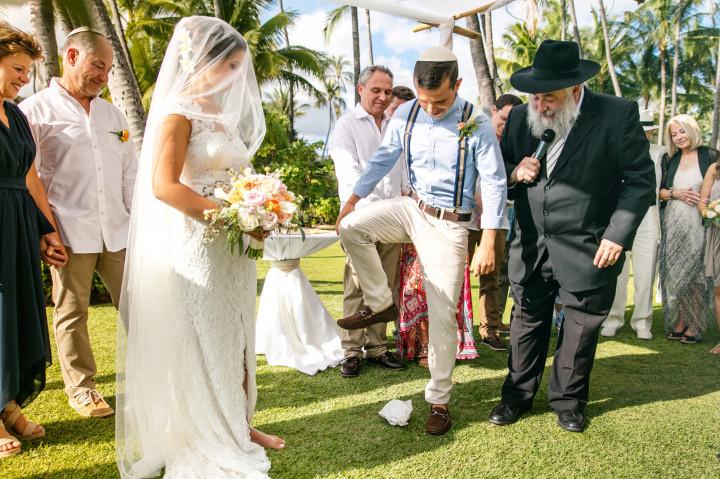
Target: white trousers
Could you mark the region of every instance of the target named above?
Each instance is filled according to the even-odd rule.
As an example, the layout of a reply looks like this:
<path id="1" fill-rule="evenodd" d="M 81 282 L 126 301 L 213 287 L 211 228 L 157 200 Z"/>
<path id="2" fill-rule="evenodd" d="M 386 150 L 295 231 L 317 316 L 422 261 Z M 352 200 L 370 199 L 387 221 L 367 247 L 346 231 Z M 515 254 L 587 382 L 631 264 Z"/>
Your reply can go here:
<path id="1" fill-rule="evenodd" d="M 431 378 L 425 390 L 425 400 L 432 404 L 447 404 L 452 390 L 452 377 L 455 361 L 457 334 L 456 309 L 463 282 L 467 250 L 468 222 L 456 222 L 440 220 L 423 212 L 410 197 L 392 199 L 373 202 L 343 219 L 340 225 L 340 235 L 347 253 L 350 257 L 359 280 L 365 305 L 375 312 L 385 310 L 393 304 L 393 297 L 375 243 L 413 243 L 417 251 L 423 270 L 428 307 L 429 343 L 428 361 Z"/>
<path id="2" fill-rule="evenodd" d="M 624 325 L 624 319 L 627 300 L 627 288 L 629 272 L 629 265 L 631 260 L 634 278 L 634 309 L 631 320 L 631 326 L 634 331 L 651 330 L 653 303 L 653 288 L 657 263 L 657 256 L 659 236 L 656 205 L 648 211 L 638 229 L 633 244 L 617 282 L 615 299 L 609 315 L 603 323 L 603 327 L 618 329 Z"/>

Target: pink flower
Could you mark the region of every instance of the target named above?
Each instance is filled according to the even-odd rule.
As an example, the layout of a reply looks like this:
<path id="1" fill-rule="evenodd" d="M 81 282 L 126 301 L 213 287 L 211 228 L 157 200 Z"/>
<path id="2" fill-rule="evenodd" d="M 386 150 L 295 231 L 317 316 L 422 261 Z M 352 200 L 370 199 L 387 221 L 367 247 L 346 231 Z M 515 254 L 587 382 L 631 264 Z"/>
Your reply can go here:
<path id="1" fill-rule="evenodd" d="M 247 204 L 254 206 L 261 206 L 265 203 L 266 199 L 265 195 L 262 191 L 255 189 L 248 191 L 244 194 L 244 199 Z"/>

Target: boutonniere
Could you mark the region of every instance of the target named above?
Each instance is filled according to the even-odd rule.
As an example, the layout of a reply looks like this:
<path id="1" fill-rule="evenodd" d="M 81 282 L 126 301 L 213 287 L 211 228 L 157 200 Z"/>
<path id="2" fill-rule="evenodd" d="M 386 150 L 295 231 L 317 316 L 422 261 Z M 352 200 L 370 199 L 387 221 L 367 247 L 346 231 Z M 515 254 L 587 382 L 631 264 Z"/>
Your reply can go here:
<path id="1" fill-rule="evenodd" d="M 457 124 L 458 134 L 458 141 L 462 141 L 462 139 L 471 136 L 473 132 L 477 129 L 478 125 L 477 121 L 473 118 L 465 122 L 460 122 Z"/>
<path id="2" fill-rule="evenodd" d="M 130 134 L 128 130 L 122 129 L 124 130 L 113 131 L 109 132 L 117 136 L 120 141 L 124 143 L 128 141 L 130 137 Z"/>

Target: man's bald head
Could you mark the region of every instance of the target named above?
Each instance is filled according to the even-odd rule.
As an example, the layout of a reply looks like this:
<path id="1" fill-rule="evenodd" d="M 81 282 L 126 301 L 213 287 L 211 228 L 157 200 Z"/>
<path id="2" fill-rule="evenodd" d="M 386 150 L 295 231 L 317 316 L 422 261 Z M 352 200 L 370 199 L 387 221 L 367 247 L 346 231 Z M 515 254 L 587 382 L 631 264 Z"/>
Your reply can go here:
<path id="1" fill-rule="evenodd" d="M 69 34 L 63 47 L 63 70 L 62 85 L 74 96 L 82 98 L 91 98 L 97 96 L 107 83 L 114 56 L 112 46 L 106 37 L 100 33 L 87 28 L 82 27 L 75 30 Z"/>

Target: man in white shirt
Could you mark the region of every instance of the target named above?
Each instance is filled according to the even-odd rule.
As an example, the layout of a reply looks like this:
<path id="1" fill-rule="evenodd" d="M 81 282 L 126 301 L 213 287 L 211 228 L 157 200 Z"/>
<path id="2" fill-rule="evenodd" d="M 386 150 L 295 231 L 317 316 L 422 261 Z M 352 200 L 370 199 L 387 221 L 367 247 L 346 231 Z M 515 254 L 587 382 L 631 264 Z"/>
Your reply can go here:
<path id="1" fill-rule="evenodd" d="M 659 210 L 657 204 L 650 206 L 638 229 L 629 252 L 629 256 L 632 261 L 634 292 L 634 308 L 630 323 L 638 339 L 647 340 L 653 339 L 651 331 L 653 308 L 653 289 L 657 260 L 658 243 L 660 238 L 660 231 Z M 626 305 L 629 262 L 626 261 L 617 282 L 615 298 L 609 314 L 603 323 L 600 333 L 606 337 L 613 337 L 624 324 L 625 312 Z M 661 181 L 661 157 L 666 151 L 664 147 L 653 142 L 653 134 L 659 127 L 653 124 L 653 113 L 649 110 L 640 110 L 640 122 L 650 143 L 650 156 L 655 165 L 656 183 L 656 199 Z"/>
<path id="2" fill-rule="evenodd" d="M 132 197 L 137 164 L 133 144 L 129 137 L 127 121 L 116 107 L 98 96 L 106 82 L 113 62 L 112 46 L 104 36 L 83 26 L 70 33 L 63 49 L 63 77 L 52 79 L 49 87 L 24 101 L 20 106 L 28 118 L 38 147 L 35 162 L 70 258 L 65 268 L 52 268 L 55 335 L 62 374 L 70 404 L 80 415 L 88 417 L 106 417 L 114 412 L 96 390 L 94 378 L 97 371 L 87 329 L 88 311 L 94 271 L 98 273 L 117 308 L 122 279 Z"/>
<path id="3" fill-rule="evenodd" d="M 357 86 L 361 102 L 339 119 L 329 140 L 329 151 L 335 165 L 340 199 L 342 208 L 353 192 L 353 187 L 363 172 L 369 160 L 380 145 L 388 120 L 385 113 L 392 95 L 393 76 L 390 70 L 381 66 L 369 66 L 362 71 Z M 363 329 L 341 330 L 345 360 L 341 368 L 341 376 L 346 377 L 358 377 L 364 349 L 367 360 L 387 369 L 404 369 L 404 365 L 387 349 L 387 327 L 384 322 Z M 343 314 L 348 317 L 364 307 L 363 295 L 355 269 L 347 255 L 344 276 Z M 401 193 L 402 167 L 399 163 L 378 184 L 369 196 L 358 202 L 355 208 L 360 208 L 374 201 L 399 197 Z M 391 290 L 396 291 L 400 245 L 376 243 L 376 247 Z"/>

